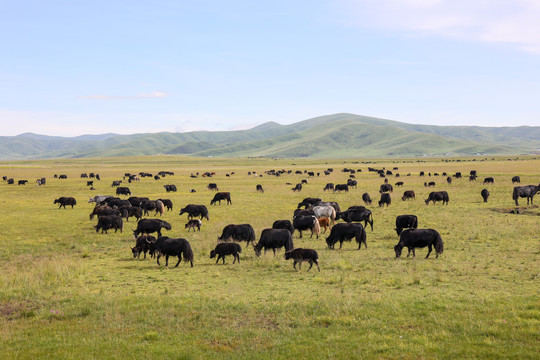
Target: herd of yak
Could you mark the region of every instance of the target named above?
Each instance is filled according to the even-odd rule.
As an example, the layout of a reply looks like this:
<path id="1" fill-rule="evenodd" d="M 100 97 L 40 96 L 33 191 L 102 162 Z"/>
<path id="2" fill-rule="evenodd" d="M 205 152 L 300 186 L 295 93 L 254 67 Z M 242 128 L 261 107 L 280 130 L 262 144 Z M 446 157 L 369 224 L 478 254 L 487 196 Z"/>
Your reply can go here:
<path id="1" fill-rule="evenodd" d="M 308 197 L 299 203 L 291 220 L 275 220 L 271 228 L 263 230 L 257 244 L 254 230 L 250 224 L 231 224 L 226 226 L 218 238 L 218 243 L 209 258 L 217 257 L 216 264 L 221 259 L 224 264 L 226 255 L 233 255 L 233 264 L 240 261 L 239 255 L 242 249 L 238 242 L 245 242 L 252 245 L 256 255 L 260 256 L 262 251 L 273 250 L 275 256 L 276 249 L 285 248 L 285 259 L 292 259 L 295 270 L 298 263 L 301 268 L 302 262 L 308 262 L 310 270 L 315 263 L 320 272 L 317 252 L 313 249 L 293 248 L 293 234 L 297 231 L 302 239 L 302 231 L 309 231 L 318 238 L 322 228 L 330 228 L 330 235 L 325 239 L 329 249 L 333 249 L 338 241 L 342 247 L 344 241 L 350 241 L 354 238 L 360 250 L 362 243 L 367 249 L 365 229 L 369 224 L 373 232 L 373 217 L 371 211 L 364 206 L 352 206 L 342 212 L 337 202 L 326 202 L 319 198 Z M 154 210 L 154 216 L 173 209 L 172 200 L 162 198 L 154 200 L 144 197 L 132 196 L 125 200 L 114 196 L 98 195 L 90 198 L 89 202 L 96 204 L 90 215 L 90 219 L 99 218 L 94 231 L 106 232 L 111 229 L 123 231 L 123 221 L 133 217 L 138 221 L 134 234 L 136 242 L 132 250 L 133 256 L 137 258 L 142 254 L 157 258 L 158 266 L 160 262 L 160 257 L 164 256 L 167 264 L 170 256 L 178 256 L 177 267 L 183 259 L 193 265 L 193 253 L 189 241 L 183 238 L 170 238 L 161 234 L 162 229 L 171 230 L 171 224 L 161 219 L 142 218 Z M 404 247 L 415 256 L 415 248 L 428 248 L 427 259 L 434 248 L 437 258 L 443 251 L 443 242 L 439 233 L 433 229 L 418 229 L 418 218 L 414 215 L 399 215 L 396 219 L 396 231 L 400 239 L 394 249 L 396 257 L 400 257 Z M 184 228 L 190 230 L 200 230 L 203 219 L 209 220 L 208 208 L 204 205 L 189 204 L 180 210 L 180 215 L 187 214 L 189 219 Z M 387 175 L 393 175 L 390 170 L 367 169 L 377 173 L 385 180 L 379 191 L 381 196 L 379 206 L 390 205 L 393 186 L 388 183 Z M 517 207 L 519 197 L 527 198 L 527 204 L 533 204 L 533 197 L 540 189 L 540 185 L 514 186 L 512 197 Z M 346 168 L 341 171 L 351 173 L 346 184 L 326 184 L 324 191 L 348 191 L 350 187 L 356 187 L 355 170 Z M 424 203 L 441 201 L 448 205 L 449 199 L 447 191 L 432 191 Z M 228 205 L 232 204 L 230 192 L 217 192 L 209 204 L 214 205 L 225 201 Z M 53 201 L 61 207 L 74 206 L 78 203 L 73 197 L 61 197 Z M 122 181 L 113 181 L 112 186 L 116 187 L 116 195 L 131 195 L 130 188 L 120 185 Z M 142 171 L 138 176 L 127 173 L 123 176 L 129 182 L 138 181 L 140 177 L 153 176 Z M 402 200 L 415 199 L 415 192 L 407 189 L 402 196 Z M 284 170 L 269 170 L 266 174 L 277 176 L 292 172 Z M 362 198 L 366 205 L 371 205 L 372 201 L 368 193 L 363 193 Z M 163 185 L 167 193 L 177 191 L 176 185 Z M 302 187 L 308 181 L 304 180 L 292 188 L 293 191 L 301 191 Z M 480 193 L 486 203 L 490 192 L 484 188 Z M 155 179 L 175 174 L 171 172 L 160 172 Z M 460 172 L 446 178 L 448 183 L 452 183 L 452 177 L 461 178 Z M 216 183 L 209 183 L 207 189 L 218 191 Z M 470 172 L 469 180 L 476 180 L 477 175 L 475 170 Z M 494 184 L 494 179 L 490 177 L 484 179 L 484 184 Z M 36 181 L 38 186 L 47 183 L 43 177 Z M 516 176 L 512 178 L 512 183 L 520 183 L 520 178 Z M 255 191 L 264 192 L 262 186 L 258 184 Z M 330 168 L 323 172 L 328 175 L 334 170 Z M 425 182 L 426 187 L 434 186 L 433 182 Z M 9 184 L 13 184 L 15 180 L 4 178 Z M 204 173 L 203 177 L 215 175 L 215 173 Z M 25 185 L 28 181 L 18 181 L 18 185 Z M 404 182 L 398 181 L 395 186 L 402 186 Z M 311 176 L 316 176 L 313 172 L 304 172 Z M 93 181 L 88 181 L 87 186 L 93 186 Z M 335 223 L 342 219 L 345 223 Z M 85 173 L 80 177 L 88 177 Z M 60 179 L 68 177 L 61 175 Z M 150 235 L 156 233 L 157 237 Z"/>

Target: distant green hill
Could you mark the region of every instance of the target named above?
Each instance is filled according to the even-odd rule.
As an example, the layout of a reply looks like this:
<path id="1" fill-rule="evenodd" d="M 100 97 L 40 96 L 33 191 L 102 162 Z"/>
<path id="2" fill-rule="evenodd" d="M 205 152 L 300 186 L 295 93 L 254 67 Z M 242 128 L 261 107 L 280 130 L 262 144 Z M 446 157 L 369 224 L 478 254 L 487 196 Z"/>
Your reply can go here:
<path id="1" fill-rule="evenodd" d="M 247 130 L 233 131 L 201 131 L 182 133 L 161 133 L 122 135 L 111 134 L 95 135 L 85 135 L 71 138 L 46 136 L 28 133 L 10 137 L 0 137 L 0 159 L 71 158 L 138 155 L 179 154 L 195 156 L 237 157 L 409 157 L 429 155 L 520 154 L 540 149 L 540 127 L 523 126 L 519 127 L 437 126 L 410 124 L 389 120 L 343 113 L 318 117 L 287 125 L 269 122 Z"/>

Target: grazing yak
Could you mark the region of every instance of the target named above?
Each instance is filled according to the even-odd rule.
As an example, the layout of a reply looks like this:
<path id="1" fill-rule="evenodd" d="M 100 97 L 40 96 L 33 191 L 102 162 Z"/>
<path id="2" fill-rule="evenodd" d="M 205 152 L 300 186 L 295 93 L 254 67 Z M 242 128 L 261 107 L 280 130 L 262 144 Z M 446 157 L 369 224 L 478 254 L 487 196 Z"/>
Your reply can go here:
<path id="1" fill-rule="evenodd" d="M 363 206 L 350 206 L 346 211 L 338 213 L 336 217 L 336 220 L 342 219 L 348 223 L 355 222 L 359 222 L 364 221 L 364 227 L 367 227 L 368 222 L 370 225 L 373 232 L 373 216 L 371 211 Z"/>
<path id="2" fill-rule="evenodd" d="M 66 205 L 69 206 L 73 207 L 72 208 L 77 204 L 76 200 L 72 197 L 61 197 L 57 199 L 55 199 L 53 204 L 59 204 L 59 209 L 63 206 L 65 210 Z"/>
<path id="3" fill-rule="evenodd" d="M 158 237 L 162 237 L 161 230 L 163 228 L 171 231 L 171 225 L 167 222 L 163 220 L 159 219 L 140 219 L 137 224 L 137 229 L 133 231 L 135 239 L 141 234 L 149 234 L 155 232 L 157 232 Z"/>
<path id="4" fill-rule="evenodd" d="M 537 185 L 515 186 L 513 190 L 513 194 L 512 197 L 516 204 L 516 206 L 519 206 L 518 202 L 518 198 L 521 197 L 526 197 L 527 199 L 527 205 L 529 205 L 529 198 L 530 200 L 530 204 L 533 205 L 533 198 L 536 193 L 540 191 L 540 183 L 537 187 Z"/>
<path id="5" fill-rule="evenodd" d="M 444 203 L 448 205 L 449 199 L 448 193 L 445 191 L 439 191 L 435 192 L 430 192 L 428 199 L 425 200 L 426 205 L 428 205 L 430 201 L 433 201 L 433 205 L 434 204 L 438 201 L 442 201 L 444 206 Z"/>
<path id="6" fill-rule="evenodd" d="M 216 245 L 215 249 L 210 252 L 210 258 L 213 258 L 217 256 L 216 265 L 220 259 L 223 259 L 223 265 L 225 262 L 225 255 L 233 255 L 234 259 L 233 264 L 237 261 L 240 262 L 239 254 L 242 250 L 240 245 L 237 243 L 220 243 Z"/>
<path id="7" fill-rule="evenodd" d="M 116 190 L 116 195 L 131 195 L 131 192 L 129 188 L 127 187 L 117 187 Z"/>
<path id="8" fill-rule="evenodd" d="M 302 231 L 311 230 L 311 234 L 310 239 L 315 232 L 317 239 L 320 232 L 320 228 L 318 220 L 315 216 L 311 215 L 309 216 L 295 216 L 293 219 L 293 225 L 294 229 L 299 231 L 299 237 L 302 238 Z"/>
<path id="9" fill-rule="evenodd" d="M 494 178 L 492 177 L 486 177 L 483 182 L 483 184 L 494 184 Z"/>
<path id="10" fill-rule="evenodd" d="M 315 198 L 309 197 L 308 198 L 304 198 L 298 205 L 297 208 L 301 208 L 303 207 L 307 209 L 317 203 L 321 202 L 323 200 L 319 198 Z"/>
<path id="11" fill-rule="evenodd" d="M 321 218 L 328 218 L 332 224 L 335 222 L 336 216 L 336 210 L 331 206 L 314 206 L 310 209 L 313 210 L 314 214 L 318 219 Z"/>
<path id="12" fill-rule="evenodd" d="M 200 205 L 190 204 L 183 208 L 182 208 L 179 214 L 180 216 L 184 213 L 188 213 L 188 219 L 192 219 L 195 217 L 200 217 L 201 221 L 205 217 L 208 221 L 209 219 L 208 210 L 205 205 Z"/>
<path id="13" fill-rule="evenodd" d="M 488 200 L 488 198 L 490 194 L 488 190 L 484 188 L 484 189 L 481 190 L 481 195 L 483 199 L 483 200 L 486 204 Z"/>
<path id="14" fill-rule="evenodd" d="M 140 204 L 140 208 L 143 210 L 143 214 L 145 215 L 149 215 L 149 211 L 153 210 L 155 211 L 154 215 L 155 217 L 158 213 L 162 216 L 165 212 L 165 208 L 163 203 L 159 200 L 147 200 L 149 201 L 145 201 Z"/>
<path id="15" fill-rule="evenodd" d="M 364 193 L 362 196 L 362 198 L 363 202 L 367 205 L 371 205 L 372 204 L 372 200 L 369 195 L 368 193 Z"/>
<path id="16" fill-rule="evenodd" d="M 230 192 L 218 192 L 218 194 L 217 192 L 212 200 L 211 199 L 210 205 L 214 205 L 217 201 L 219 204 L 220 205 L 222 200 L 225 201 L 226 199 L 227 205 L 228 205 L 232 204 L 230 197 Z"/>
<path id="17" fill-rule="evenodd" d="M 93 210 L 91 214 L 90 212 L 89 218 L 92 219 L 97 215 L 98 218 L 103 217 L 101 216 L 116 215 L 121 216 L 124 212 L 118 209 L 114 209 L 107 205 L 96 205 Z"/>
<path id="18" fill-rule="evenodd" d="M 397 187 L 405 185 L 404 184 L 404 182 L 400 181 L 398 182 L 396 182 L 395 185 Z"/>
<path id="19" fill-rule="evenodd" d="M 335 192 L 339 192 L 343 191 L 348 192 L 349 190 L 349 186 L 346 184 L 336 184 L 333 191 Z"/>
<path id="20" fill-rule="evenodd" d="M 408 247 L 408 257 L 412 251 L 414 259 L 415 255 L 415 248 L 419 248 L 428 247 L 428 253 L 425 258 L 428 258 L 434 246 L 436 253 L 436 258 L 443 253 L 443 242 L 440 235 L 436 230 L 430 229 L 406 229 L 401 233 L 399 243 L 394 247 L 396 258 L 400 257 L 404 247 Z"/>
<path id="21" fill-rule="evenodd" d="M 294 231 L 294 228 L 290 220 L 275 220 L 272 226 L 273 229 L 284 229 L 288 230 L 291 234 L 292 235 Z"/>
<path id="22" fill-rule="evenodd" d="M 96 234 L 101 228 L 101 233 L 107 233 L 109 229 L 114 229 L 116 234 L 119 229 L 122 233 L 123 229 L 123 223 L 122 218 L 118 215 L 104 215 L 99 217 L 98 222 L 95 226 Z"/>
<path id="23" fill-rule="evenodd" d="M 140 254 L 144 252 L 144 259 L 146 259 L 146 254 L 150 249 L 150 243 L 152 243 L 156 241 L 156 237 L 149 235 L 142 235 L 137 238 L 135 247 L 132 248 L 132 251 L 134 258 L 140 258 Z M 153 257 L 155 257 L 153 253 L 149 254 Z"/>
<path id="24" fill-rule="evenodd" d="M 381 193 L 381 197 L 378 203 L 379 205 L 379 207 L 383 207 L 386 203 L 387 208 L 391 203 L 391 200 L 390 193 Z"/>
<path id="25" fill-rule="evenodd" d="M 331 228 L 331 226 L 330 222 L 328 218 L 318 218 L 319 226 L 322 229 L 324 229 L 324 231 L 323 233 L 325 234 L 328 228 Z"/>
<path id="26" fill-rule="evenodd" d="M 294 192 L 298 192 L 302 190 L 302 185 L 303 184 L 300 183 L 296 184 L 294 188 L 292 188 L 293 193 Z"/>
<path id="27" fill-rule="evenodd" d="M 177 190 L 177 189 L 176 185 L 175 185 L 169 184 L 171 185 L 164 185 L 164 187 L 167 193 L 168 192 L 176 192 Z"/>
<path id="28" fill-rule="evenodd" d="M 276 249 L 283 247 L 285 247 L 285 251 L 291 251 L 294 247 L 291 233 L 287 230 L 283 229 L 265 229 L 261 232 L 261 236 L 259 242 L 254 246 L 254 250 L 257 257 L 261 255 L 261 251 L 264 247 L 265 254 L 268 249 L 272 249 L 275 257 Z"/>
<path id="29" fill-rule="evenodd" d="M 192 228 L 194 230 L 194 232 L 196 227 L 199 232 L 202 225 L 202 221 L 198 219 L 190 219 L 192 220 L 188 220 L 188 221 L 185 225 L 185 229 L 188 229 L 188 233 Z"/>
<path id="30" fill-rule="evenodd" d="M 410 228 L 416 229 L 418 226 L 418 220 L 416 215 L 398 215 L 396 218 L 396 226 L 395 230 L 396 230 L 398 236 L 400 235 L 403 230 L 403 229 Z"/>
<path id="31" fill-rule="evenodd" d="M 261 184 L 257 184 L 256 187 L 256 191 L 259 192 L 264 193 L 264 190 Z"/>
<path id="32" fill-rule="evenodd" d="M 160 236 L 155 242 L 150 245 L 152 253 L 157 253 L 157 264 L 160 265 L 159 260 L 161 256 L 165 256 L 166 260 L 165 266 L 168 266 L 168 262 L 169 256 L 177 256 L 179 260 L 175 266 L 176 268 L 182 260 L 182 254 L 185 261 L 189 261 L 193 268 L 193 262 L 194 256 L 190 244 L 186 239 L 182 238 L 177 238 L 175 239 L 167 237 L 162 237 Z"/>
<path id="33" fill-rule="evenodd" d="M 219 191 L 218 188 L 217 184 L 215 183 L 210 183 L 207 185 L 207 189 L 210 190 Z"/>
<path id="34" fill-rule="evenodd" d="M 364 228 L 361 224 L 355 223 L 340 223 L 332 227 L 330 235 L 325 239 L 329 249 L 334 249 L 334 246 L 339 240 L 340 244 L 340 250 L 344 241 L 350 241 L 354 237 L 358 245 L 358 249 L 360 249 L 363 242 L 367 249 L 366 238 L 366 233 Z"/>
<path id="35" fill-rule="evenodd" d="M 408 190 L 406 191 L 405 191 L 402 197 L 403 202 L 404 201 L 408 199 L 415 199 L 415 192 L 412 190 Z"/>
<path id="36" fill-rule="evenodd" d="M 513 178 L 512 176 L 512 181 L 513 185 L 515 183 L 520 183 L 520 176 L 515 176 Z"/>
<path id="37" fill-rule="evenodd" d="M 254 243 L 256 239 L 255 234 L 253 227 L 249 224 L 241 224 L 237 225 L 233 224 L 228 224 L 223 230 L 221 235 L 216 239 L 219 241 L 231 241 L 229 240 L 238 241 L 246 241 L 248 246 L 252 241 Z"/>
<path id="38" fill-rule="evenodd" d="M 300 271 L 302 262 L 307 261 L 310 265 L 308 271 L 310 271 L 314 263 L 317 267 L 318 271 L 320 271 L 318 259 L 318 254 L 315 250 L 311 249 L 298 248 L 290 251 L 286 251 L 284 256 L 286 260 L 293 259 L 293 266 L 296 271 L 296 264 L 299 263 L 299 269 Z"/>

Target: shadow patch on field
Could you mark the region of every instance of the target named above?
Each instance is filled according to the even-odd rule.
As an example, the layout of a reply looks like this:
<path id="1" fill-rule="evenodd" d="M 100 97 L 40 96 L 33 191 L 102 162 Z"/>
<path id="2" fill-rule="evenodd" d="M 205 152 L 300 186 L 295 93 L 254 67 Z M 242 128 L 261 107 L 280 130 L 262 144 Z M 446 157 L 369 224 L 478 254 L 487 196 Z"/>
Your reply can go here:
<path id="1" fill-rule="evenodd" d="M 499 208 L 491 208 L 492 211 L 505 214 L 526 215 L 536 216 L 540 216 L 540 212 L 538 210 L 538 206 L 536 205 L 531 205 L 533 206 L 525 207 L 521 207 Z"/>
<path id="2" fill-rule="evenodd" d="M 11 301 L 12 302 L 6 302 L 0 303 L 0 316 L 10 320 L 21 318 L 27 318 L 35 316 L 38 306 L 28 301 L 15 302 Z"/>

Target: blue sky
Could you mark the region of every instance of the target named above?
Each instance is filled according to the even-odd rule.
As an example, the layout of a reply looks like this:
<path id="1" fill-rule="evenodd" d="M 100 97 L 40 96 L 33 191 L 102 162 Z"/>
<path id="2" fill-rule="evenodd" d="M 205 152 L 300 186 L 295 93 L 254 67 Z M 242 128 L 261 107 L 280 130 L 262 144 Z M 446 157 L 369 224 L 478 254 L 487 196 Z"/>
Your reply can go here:
<path id="1" fill-rule="evenodd" d="M 244 129 L 269 121 L 287 124 L 322 115 L 346 112 L 420 124 L 501 126 L 540 125 L 540 0 L 455 0 L 215 1 L 209 0 L 179 1 L 110 1 L 14 1 L 0 0 L 0 109 L 1 135 L 15 135 L 25 132 L 65 136 L 113 132 L 125 134 L 141 132 Z"/>

